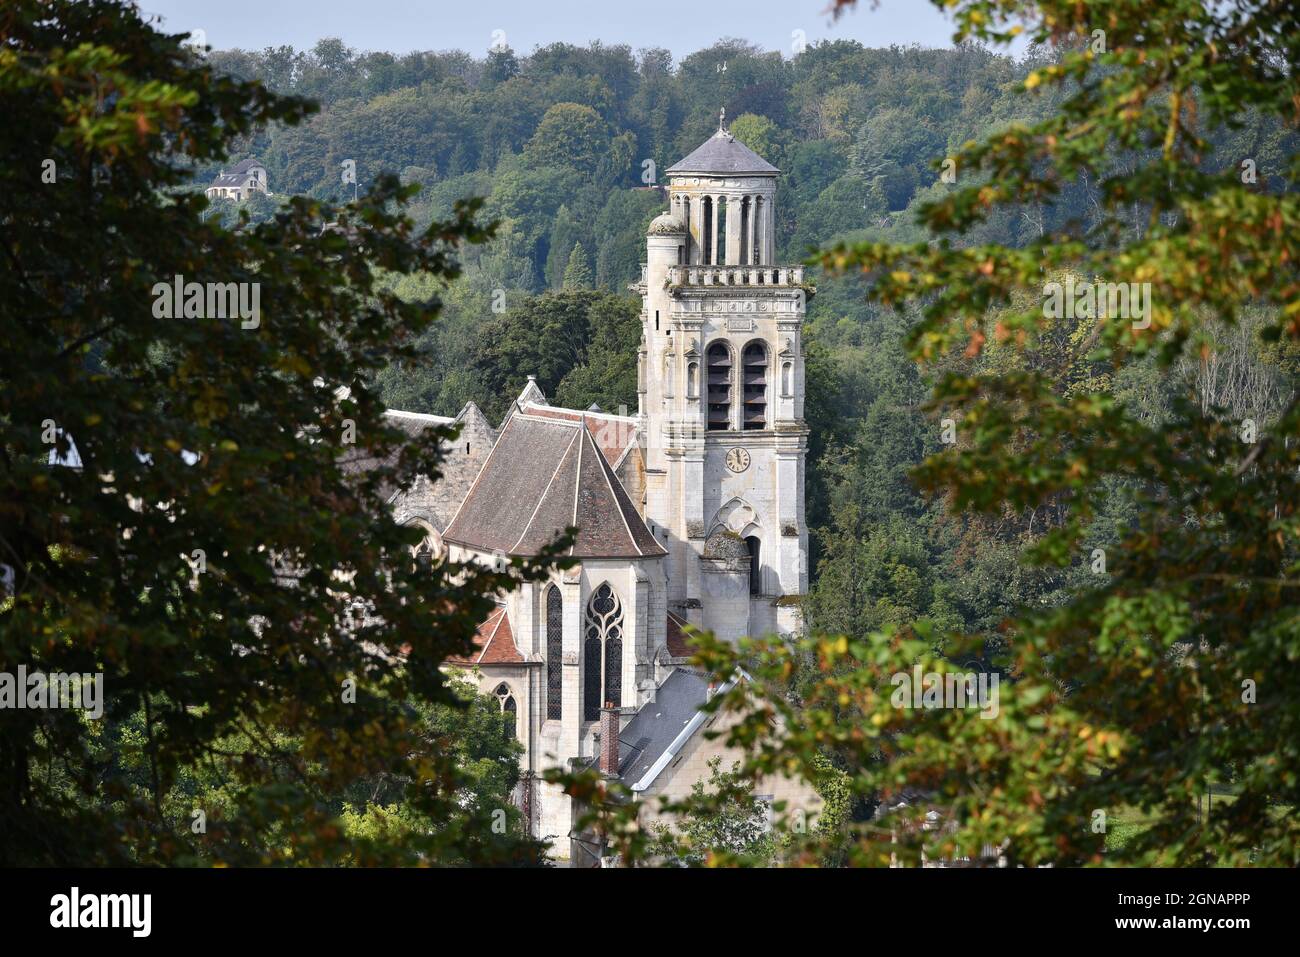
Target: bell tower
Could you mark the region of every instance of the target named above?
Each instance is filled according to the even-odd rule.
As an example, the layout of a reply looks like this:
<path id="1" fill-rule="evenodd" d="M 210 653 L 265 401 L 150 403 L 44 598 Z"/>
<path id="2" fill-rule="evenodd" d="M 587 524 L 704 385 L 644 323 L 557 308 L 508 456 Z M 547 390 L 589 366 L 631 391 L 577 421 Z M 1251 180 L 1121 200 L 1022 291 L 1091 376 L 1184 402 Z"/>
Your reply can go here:
<path id="1" fill-rule="evenodd" d="M 807 533 L 804 504 L 805 461 L 808 432 L 804 419 L 804 362 L 800 335 L 810 289 L 799 266 L 777 264 L 775 254 L 774 200 L 780 171 L 739 141 L 726 128 L 723 113 L 716 134 L 667 171 L 670 209 L 650 223 L 642 281 L 632 288 L 643 296 L 643 335 L 639 358 L 639 413 L 647 469 L 645 518 L 668 552 L 668 610 L 725 638 L 800 631 L 799 598 L 807 589 Z"/>

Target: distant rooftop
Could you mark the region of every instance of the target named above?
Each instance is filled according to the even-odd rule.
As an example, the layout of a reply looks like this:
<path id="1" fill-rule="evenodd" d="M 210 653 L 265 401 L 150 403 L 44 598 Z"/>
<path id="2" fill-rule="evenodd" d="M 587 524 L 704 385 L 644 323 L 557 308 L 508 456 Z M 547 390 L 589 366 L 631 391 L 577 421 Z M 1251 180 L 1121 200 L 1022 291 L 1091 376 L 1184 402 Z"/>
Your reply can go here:
<path id="1" fill-rule="evenodd" d="M 777 175 L 781 171 L 735 138 L 731 132 L 720 128 L 716 133 L 690 154 L 667 170 L 667 174 L 690 173 L 716 174 Z"/>

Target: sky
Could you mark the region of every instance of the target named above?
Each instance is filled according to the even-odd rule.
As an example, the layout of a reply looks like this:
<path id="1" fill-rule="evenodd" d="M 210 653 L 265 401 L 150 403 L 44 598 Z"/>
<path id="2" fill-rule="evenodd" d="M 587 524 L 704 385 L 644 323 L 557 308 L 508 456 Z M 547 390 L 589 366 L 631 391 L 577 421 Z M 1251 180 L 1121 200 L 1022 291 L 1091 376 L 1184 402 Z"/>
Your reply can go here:
<path id="1" fill-rule="evenodd" d="M 502 30 L 506 43 L 522 56 L 537 46 L 558 42 L 585 45 L 594 40 L 613 45 L 668 48 L 678 60 L 723 38 L 740 38 L 790 56 L 797 40 L 855 39 L 870 47 L 915 44 L 931 47 L 951 46 L 952 23 L 925 0 L 881 0 L 874 10 L 870 0 L 859 0 L 858 7 L 833 22 L 827 13 L 829 0 L 508 0 L 178 0 L 136 0 L 143 12 L 164 17 L 160 29 L 173 34 L 203 29 L 206 41 L 213 49 L 254 49 L 286 44 L 308 50 L 321 37 L 336 36 L 358 51 L 463 50 L 481 56 Z"/>

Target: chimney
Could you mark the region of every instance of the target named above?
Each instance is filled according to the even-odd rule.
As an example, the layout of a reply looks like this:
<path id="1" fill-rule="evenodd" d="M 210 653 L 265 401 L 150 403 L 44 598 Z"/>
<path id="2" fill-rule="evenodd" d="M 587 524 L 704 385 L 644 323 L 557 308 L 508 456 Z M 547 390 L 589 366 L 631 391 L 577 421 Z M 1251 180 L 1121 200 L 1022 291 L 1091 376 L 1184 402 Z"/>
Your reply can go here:
<path id="1" fill-rule="evenodd" d="M 600 743 L 599 770 L 603 775 L 614 776 L 618 775 L 620 743 L 620 718 L 619 709 L 614 707 L 612 702 L 606 702 L 600 713 Z"/>

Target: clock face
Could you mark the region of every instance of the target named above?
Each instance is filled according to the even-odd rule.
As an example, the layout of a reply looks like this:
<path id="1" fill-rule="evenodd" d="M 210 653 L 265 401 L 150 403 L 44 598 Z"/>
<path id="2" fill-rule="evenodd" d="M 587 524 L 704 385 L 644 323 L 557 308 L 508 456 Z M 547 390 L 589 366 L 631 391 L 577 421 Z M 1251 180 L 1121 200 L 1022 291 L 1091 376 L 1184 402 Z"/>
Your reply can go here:
<path id="1" fill-rule="evenodd" d="M 725 463 L 728 469 L 736 473 L 744 472 L 749 466 L 751 461 L 750 454 L 744 448 L 734 447 L 727 452 Z"/>

